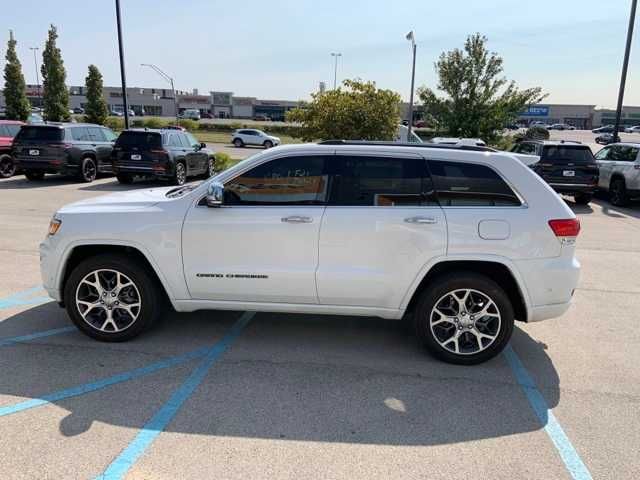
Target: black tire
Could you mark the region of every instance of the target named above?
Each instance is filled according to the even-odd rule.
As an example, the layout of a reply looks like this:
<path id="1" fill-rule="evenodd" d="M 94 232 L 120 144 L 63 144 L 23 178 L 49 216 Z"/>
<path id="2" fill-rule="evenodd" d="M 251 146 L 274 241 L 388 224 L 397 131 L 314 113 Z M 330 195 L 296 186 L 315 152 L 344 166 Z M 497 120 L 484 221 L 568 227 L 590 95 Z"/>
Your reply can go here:
<path id="1" fill-rule="evenodd" d="M 177 162 L 175 166 L 174 173 L 172 180 L 172 184 L 175 185 L 180 186 L 185 184 L 187 179 L 187 170 L 186 165 L 182 162 Z"/>
<path id="2" fill-rule="evenodd" d="M 31 181 L 40 181 L 44 179 L 45 174 L 43 171 L 35 170 L 25 170 L 24 174 L 27 179 Z"/>
<path id="3" fill-rule="evenodd" d="M 416 334 L 428 351 L 437 358 L 448 363 L 463 365 L 472 365 L 484 362 L 496 356 L 504 349 L 512 335 L 514 324 L 514 316 L 513 307 L 507 295 L 501 287 L 488 277 L 477 273 L 461 271 L 440 276 L 432 280 L 422 293 L 415 309 L 415 328 Z M 442 302 L 446 302 L 448 293 L 465 289 L 473 290 L 471 301 L 487 297 L 493 302 L 499 315 L 499 322 L 484 316 L 472 322 L 474 310 L 482 306 L 482 303 L 470 306 L 468 313 L 462 313 L 460 325 L 444 321 L 437 331 L 444 336 L 439 340 L 432 330 L 431 319 L 437 303 L 442 308 Z M 459 329 L 463 347 L 468 344 L 469 348 L 466 352 L 455 353 L 440 343 L 446 345 L 451 341 L 445 334 L 452 329 L 457 336 Z M 481 350 L 475 342 L 479 340 L 472 331 L 482 333 L 490 332 L 494 338 Z M 475 323 L 473 327 L 462 327 L 462 321 Z M 485 320 L 482 324 L 475 322 Z M 487 328 L 495 331 L 485 330 Z"/>
<path id="4" fill-rule="evenodd" d="M 209 178 L 215 175 L 215 157 L 210 157 L 207 161 L 207 169 L 204 175 L 206 177 L 204 178 Z"/>
<path id="5" fill-rule="evenodd" d="M 150 272 L 140 264 L 125 256 L 114 254 L 103 254 L 83 260 L 71 273 L 65 285 L 64 298 L 65 307 L 70 318 L 77 328 L 90 337 L 100 341 L 111 342 L 127 341 L 135 337 L 154 324 L 160 312 L 159 307 L 163 303 L 159 291 L 160 287 Z M 76 293 L 82 280 L 95 270 L 108 270 L 117 271 L 132 281 L 139 294 L 140 306 L 137 317 L 130 325 L 126 326 L 126 321 L 122 324 L 124 328 L 119 331 L 108 331 L 100 330 L 89 321 L 84 319 L 76 302 Z M 106 314 L 105 307 L 98 307 L 97 314 Z M 114 298 L 121 299 L 120 295 L 126 293 L 124 289 Z M 113 306 L 113 316 L 118 310 L 118 306 Z M 98 319 L 97 324 L 102 320 Z"/>
<path id="6" fill-rule="evenodd" d="M 244 147 L 244 142 L 239 138 L 235 138 L 237 139 L 234 139 L 232 143 L 233 143 L 236 148 L 239 148 Z"/>
<path id="7" fill-rule="evenodd" d="M 15 163 L 10 155 L 2 155 L 0 158 L 0 178 L 9 178 L 13 176 L 16 172 L 16 167 Z"/>
<path id="8" fill-rule="evenodd" d="M 96 162 L 93 158 L 89 157 L 84 157 L 81 161 L 80 166 L 80 170 L 78 176 L 80 180 L 85 183 L 89 183 L 93 182 L 96 178 L 97 174 L 97 167 Z"/>
<path id="9" fill-rule="evenodd" d="M 269 149 L 273 147 L 273 142 L 269 141 L 271 140 L 266 140 L 263 144 L 263 145 L 265 149 Z"/>
<path id="10" fill-rule="evenodd" d="M 116 177 L 119 183 L 127 185 L 132 184 L 134 179 L 132 175 L 120 173 L 116 175 Z"/>
<path id="11" fill-rule="evenodd" d="M 610 196 L 610 201 L 613 205 L 618 206 L 626 206 L 629 202 L 628 196 L 627 194 L 625 180 L 619 177 L 612 179 L 609 190 Z"/>
<path id="12" fill-rule="evenodd" d="M 574 200 L 576 204 L 584 205 L 588 205 L 591 201 L 593 198 L 593 194 L 585 193 L 582 193 L 574 195 Z"/>

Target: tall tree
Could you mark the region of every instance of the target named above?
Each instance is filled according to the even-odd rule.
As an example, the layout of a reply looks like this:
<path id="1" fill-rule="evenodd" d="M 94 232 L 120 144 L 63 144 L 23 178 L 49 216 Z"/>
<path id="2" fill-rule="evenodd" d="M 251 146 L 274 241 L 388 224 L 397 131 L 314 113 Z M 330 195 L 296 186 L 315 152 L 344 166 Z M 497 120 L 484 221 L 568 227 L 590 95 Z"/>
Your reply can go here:
<path id="1" fill-rule="evenodd" d="M 103 97 L 103 78 L 98 68 L 94 65 L 89 65 L 88 70 L 88 75 L 85 80 L 87 103 L 85 107 L 86 122 L 94 123 L 103 125 L 108 115 L 108 111 L 106 102 Z"/>
<path id="2" fill-rule="evenodd" d="M 363 82 L 359 80 L 345 80 L 343 84 L 345 88 L 340 88 L 325 92 L 311 93 L 312 101 L 287 113 L 287 120 L 301 124 L 298 136 L 307 141 L 332 139 L 367 140 L 391 140 L 396 136 L 400 119 L 400 106 L 401 98 L 399 94 L 390 90 L 378 89 L 374 82 Z"/>
<path id="3" fill-rule="evenodd" d="M 494 140 L 502 128 L 507 124 L 515 120 L 519 113 L 523 111 L 527 105 L 541 101 L 545 96 L 540 88 L 518 89 L 515 83 L 503 77 L 503 60 L 495 53 L 488 51 L 486 47 L 487 38 L 477 33 L 468 37 L 464 46 L 464 50 L 456 49 L 441 54 L 435 66 L 439 81 L 437 87 L 446 94 L 440 98 L 433 90 L 426 87 L 420 88 L 418 93 L 427 113 L 454 136 L 467 137 L 478 137 L 488 141 Z"/>
<path id="4" fill-rule="evenodd" d="M 25 121 L 30 113 L 30 104 L 26 96 L 26 87 L 21 65 L 16 52 L 16 41 L 11 30 L 10 32 L 6 55 L 6 62 L 4 72 L 4 94 L 6 106 L 6 115 L 8 119 L 19 120 Z"/>
<path id="5" fill-rule="evenodd" d="M 57 46 L 57 28 L 51 24 L 43 53 L 43 63 L 41 69 L 43 80 L 43 92 L 44 114 L 45 118 L 50 121 L 58 121 L 69 120 L 70 116 L 69 111 L 69 93 L 66 84 L 66 73 L 60 50 Z"/>

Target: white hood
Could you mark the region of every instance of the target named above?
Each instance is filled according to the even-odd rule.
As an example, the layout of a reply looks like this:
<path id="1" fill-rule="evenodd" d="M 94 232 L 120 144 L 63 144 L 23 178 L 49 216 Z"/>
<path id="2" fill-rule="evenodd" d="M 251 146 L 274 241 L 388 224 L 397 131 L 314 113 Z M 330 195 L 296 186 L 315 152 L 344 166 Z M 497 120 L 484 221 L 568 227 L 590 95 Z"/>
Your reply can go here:
<path id="1" fill-rule="evenodd" d="M 179 187 L 161 187 L 163 188 L 142 189 L 131 191 L 113 193 L 83 200 L 66 205 L 57 212 L 62 214 L 69 213 L 94 212 L 111 211 L 136 211 L 142 209 L 151 207 L 159 203 L 174 200 L 171 198 L 167 198 L 166 193 Z"/>

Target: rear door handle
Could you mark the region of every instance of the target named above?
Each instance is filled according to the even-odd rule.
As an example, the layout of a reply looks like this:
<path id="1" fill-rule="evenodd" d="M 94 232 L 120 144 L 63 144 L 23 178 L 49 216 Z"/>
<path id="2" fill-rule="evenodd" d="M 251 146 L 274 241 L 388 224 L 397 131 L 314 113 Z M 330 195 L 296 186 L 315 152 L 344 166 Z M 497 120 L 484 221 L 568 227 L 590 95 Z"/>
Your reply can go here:
<path id="1" fill-rule="evenodd" d="M 311 217 L 294 215 L 294 216 L 285 217 L 281 218 L 281 221 L 287 223 L 312 223 L 313 219 Z"/>
<path id="2" fill-rule="evenodd" d="M 433 217 L 416 216 L 414 217 L 409 217 L 404 219 L 405 223 L 418 224 L 436 224 L 437 220 Z"/>

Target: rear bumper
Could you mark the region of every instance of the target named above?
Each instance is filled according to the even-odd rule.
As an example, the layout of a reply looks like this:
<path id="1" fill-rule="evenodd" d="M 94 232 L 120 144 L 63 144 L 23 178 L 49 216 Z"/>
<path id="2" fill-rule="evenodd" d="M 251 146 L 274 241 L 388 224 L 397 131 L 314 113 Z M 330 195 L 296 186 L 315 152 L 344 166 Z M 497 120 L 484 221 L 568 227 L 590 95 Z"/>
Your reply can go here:
<path id="1" fill-rule="evenodd" d="M 561 183 L 549 182 L 549 184 L 557 193 L 568 194 L 584 193 L 585 194 L 594 194 L 597 189 L 597 184 L 565 184 Z"/>
<path id="2" fill-rule="evenodd" d="M 132 166 L 134 165 L 119 164 L 115 163 L 113 166 L 113 174 L 125 174 L 167 179 L 174 177 L 174 169 L 172 164 L 162 165 L 165 170 L 161 170 L 156 166 L 140 165 Z"/>

